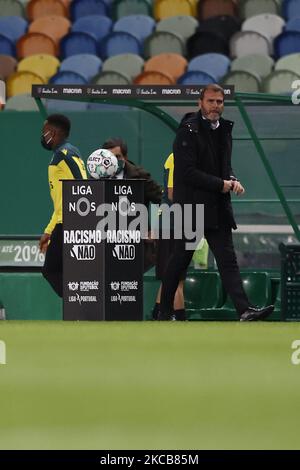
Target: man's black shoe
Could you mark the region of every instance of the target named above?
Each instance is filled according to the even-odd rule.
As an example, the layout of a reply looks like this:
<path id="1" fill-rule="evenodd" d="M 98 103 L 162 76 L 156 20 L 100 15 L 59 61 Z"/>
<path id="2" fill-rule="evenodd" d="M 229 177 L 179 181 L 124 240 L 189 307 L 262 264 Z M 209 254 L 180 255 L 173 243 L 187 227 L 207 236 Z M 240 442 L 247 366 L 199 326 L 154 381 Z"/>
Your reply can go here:
<path id="1" fill-rule="evenodd" d="M 256 321 L 263 320 L 267 317 L 272 313 L 274 309 L 274 305 L 271 305 L 266 307 L 258 309 L 259 308 L 249 307 L 242 315 L 241 314 L 240 321 Z"/>
<path id="2" fill-rule="evenodd" d="M 173 312 L 169 313 L 164 313 L 160 311 L 159 310 L 158 317 L 158 321 L 176 321 L 176 318 Z"/>

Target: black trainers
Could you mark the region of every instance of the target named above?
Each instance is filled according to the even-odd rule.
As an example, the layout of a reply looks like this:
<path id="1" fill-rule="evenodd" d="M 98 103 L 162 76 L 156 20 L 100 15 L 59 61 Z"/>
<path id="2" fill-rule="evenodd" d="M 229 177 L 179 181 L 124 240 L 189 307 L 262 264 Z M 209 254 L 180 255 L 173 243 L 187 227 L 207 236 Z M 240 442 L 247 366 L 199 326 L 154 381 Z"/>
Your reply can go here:
<path id="1" fill-rule="evenodd" d="M 248 308 L 240 317 L 240 321 L 256 321 L 263 320 L 269 316 L 273 311 L 274 309 L 274 304 L 263 308 L 259 308 L 249 307 Z"/>
<path id="2" fill-rule="evenodd" d="M 173 312 L 169 313 L 164 313 L 160 311 L 159 310 L 158 317 L 158 321 L 176 321 L 176 318 Z"/>

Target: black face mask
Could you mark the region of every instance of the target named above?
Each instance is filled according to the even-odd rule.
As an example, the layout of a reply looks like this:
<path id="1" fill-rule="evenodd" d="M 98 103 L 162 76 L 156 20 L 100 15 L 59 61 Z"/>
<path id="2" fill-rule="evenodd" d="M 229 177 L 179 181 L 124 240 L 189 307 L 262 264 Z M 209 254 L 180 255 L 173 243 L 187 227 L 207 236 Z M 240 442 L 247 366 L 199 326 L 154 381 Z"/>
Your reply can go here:
<path id="1" fill-rule="evenodd" d="M 45 148 L 45 149 L 50 151 L 51 150 L 52 150 L 51 142 L 52 138 L 51 138 L 50 142 L 46 142 L 49 140 L 45 138 L 44 134 L 42 134 L 40 141 L 43 148 Z"/>

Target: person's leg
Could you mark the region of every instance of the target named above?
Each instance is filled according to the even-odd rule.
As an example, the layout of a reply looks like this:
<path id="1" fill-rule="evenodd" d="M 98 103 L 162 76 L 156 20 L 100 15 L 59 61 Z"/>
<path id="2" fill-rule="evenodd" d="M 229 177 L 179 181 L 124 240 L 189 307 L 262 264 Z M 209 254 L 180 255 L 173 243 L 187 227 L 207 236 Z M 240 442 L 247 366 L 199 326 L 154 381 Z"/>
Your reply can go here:
<path id="1" fill-rule="evenodd" d="M 204 233 L 210 248 L 214 255 L 216 260 L 224 288 L 231 298 L 234 305 L 239 315 L 246 311 L 250 304 L 248 299 L 244 290 L 239 268 L 237 262 L 236 256 L 233 244 L 231 228 L 225 225 L 218 230 L 209 230 Z"/>
<path id="2" fill-rule="evenodd" d="M 169 261 L 163 280 L 161 294 L 161 301 L 160 305 L 161 315 L 161 319 L 170 319 L 172 313 L 175 295 L 182 273 L 182 272 L 186 271 L 193 255 L 193 251 L 191 250 L 187 251 L 185 248 L 185 240 L 176 240 L 174 244 L 174 250 Z"/>
<path id="3" fill-rule="evenodd" d="M 62 260 L 63 252 L 62 254 L 63 246 L 63 237 L 62 224 L 57 224 L 52 232 L 50 242 L 46 252 L 45 262 L 42 270 L 42 274 L 52 287 L 59 297 L 63 297 L 63 290 L 62 271 L 63 265 Z"/>

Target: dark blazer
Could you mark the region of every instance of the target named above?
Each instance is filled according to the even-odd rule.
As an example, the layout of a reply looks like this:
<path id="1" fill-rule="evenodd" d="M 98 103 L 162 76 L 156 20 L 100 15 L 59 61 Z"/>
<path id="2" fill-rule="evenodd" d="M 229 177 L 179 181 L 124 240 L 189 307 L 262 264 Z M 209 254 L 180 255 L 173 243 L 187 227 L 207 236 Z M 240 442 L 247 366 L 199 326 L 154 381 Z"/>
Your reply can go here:
<path id="1" fill-rule="evenodd" d="M 221 144 L 222 151 L 221 162 L 216 163 L 217 155 L 211 137 L 209 122 L 203 119 L 200 111 L 189 115 L 183 119 L 177 132 L 173 147 L 174 157 L 174 202 L 182 204 L 204 204 L 204 221 L 205 229 L 217 229 L 223 223 L 229 224 L 232 228 L 236 229 L 236 224 L 233 216 L 230 193 L 222 194 L 223 180 L 228 180 L 234 175 L 231 167 L 232 133 L 233 122 L 220 118 Z"/>
<path id="2" fill-rule="evenodd" d="M 145 201 L 146 206 L 151 202 L 157 204 L 159 204 L 161 201 L 163 189 L 160 185 L 153 180 L 149 172 L 148 172 L 143 168 L 132 163 L 127 160 L 125 162 L 124 174 L 124 178 L 133 179 L 144 179 L 145 181 L 144 185 Z"/>

